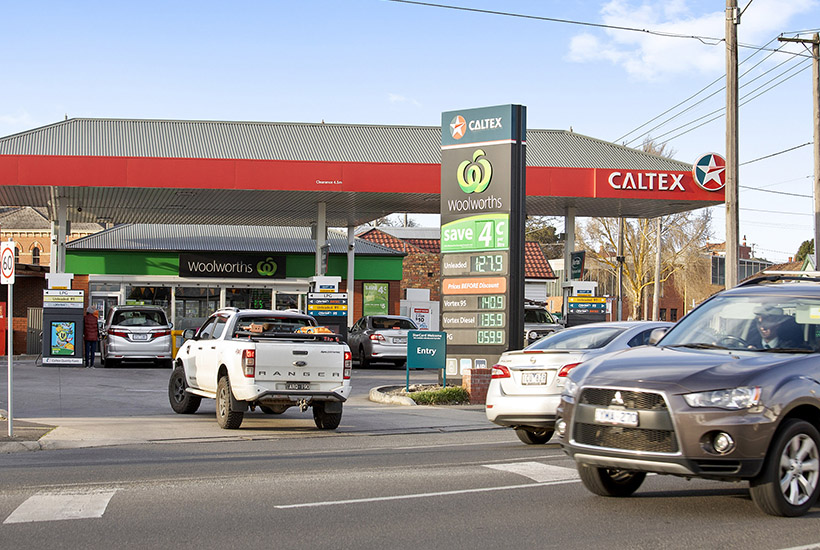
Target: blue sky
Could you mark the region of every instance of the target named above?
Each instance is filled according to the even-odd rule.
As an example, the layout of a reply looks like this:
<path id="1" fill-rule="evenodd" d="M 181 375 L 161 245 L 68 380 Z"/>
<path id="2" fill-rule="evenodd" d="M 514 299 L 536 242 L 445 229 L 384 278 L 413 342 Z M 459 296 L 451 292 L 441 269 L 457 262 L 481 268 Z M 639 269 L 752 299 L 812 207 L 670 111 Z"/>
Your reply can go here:
<path id="1" fill-rule="evenodd" d="M 619 143 L 642 136 L 632 131 L 718 80 L 697 98 L 704 101 L 649 134 L 675 151 L 674 158 L 691 163 L 704 152 L 725 153 L 725 118 L 694 128 L 693 120 L 724 107 L 724 43 L 703 38 L 723 39 L 725 2 L 684 0 L 655 1 L 459 0 L 442 4 L 698 37 L 688 38 L 374 0 L 338 0 L 199 2 L 17 2 L 2 0 L 0 24 L 0 137 L 73 117 L 136 118 L 438 125 L 442 111 L 509 103 L 527 105 L 529 128 L 565 129 Z M 811 77 L 810 59 L 745 47 L 740 49 L 742 79 L 740 118 L 740 232 L 757 256 L 780 262 L 794 254 L 802 241 L 813 238 L 813 147 Z M 738 31 L 740 44 L 778 49 L 778 35 L 820 29 L 819 0 L 738 0 L 744 13 Z M 713 243 L 725 240 L 725 211 L 713 208 Z M 755 162 L 744 163 L 794 147 L 798 149 Z M 794 45 L 786 49 L 806 54 L 804 48 Z M 434 224 L 432 215 L 419 220 Z"/>

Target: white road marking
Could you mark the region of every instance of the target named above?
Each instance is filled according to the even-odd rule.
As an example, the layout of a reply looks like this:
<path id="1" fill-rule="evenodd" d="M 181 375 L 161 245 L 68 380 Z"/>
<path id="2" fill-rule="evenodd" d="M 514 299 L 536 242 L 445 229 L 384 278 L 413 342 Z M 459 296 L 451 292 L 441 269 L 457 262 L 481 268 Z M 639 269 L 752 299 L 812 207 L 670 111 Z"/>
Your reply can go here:
<path id="1" fill-rule="evenodd" d="M 537 483 L 531 483 L 519 485 L 493 487 L 448 491 L 400 495 L 381 497 L 318 502 L 294 504 L 290 505 L 276 505 L 275 508 L 281 509 L 307 508 L 339 505 L 404 500 L 435 497 L 487 492 L 521 489 L 527 489 L 535 487 L 567 484 L 576 482 L 578 480 L 564 480 L 560 481 Z"/>
<path id="2" fill-rule="evenodd" d="M 484 467 L 496 470 L 509 472 L 521 475 L 540 483 L 547 482 L 576 480 L 578 477 L 577 470 L 570 468 L 544 464 L 539 462 L 531 462 L 520 462 L 500 464 L 485 464 Z"/>
<path id="3" fill-rule="evenodd" d="M 110 500 L 116 491 L 82 492 L 78 493 L 48 494 L 43 493 L 31 496 L 6 518 L 3 524 L 76 519 L 97 518 L 101 517 L 105 511 Z"/>

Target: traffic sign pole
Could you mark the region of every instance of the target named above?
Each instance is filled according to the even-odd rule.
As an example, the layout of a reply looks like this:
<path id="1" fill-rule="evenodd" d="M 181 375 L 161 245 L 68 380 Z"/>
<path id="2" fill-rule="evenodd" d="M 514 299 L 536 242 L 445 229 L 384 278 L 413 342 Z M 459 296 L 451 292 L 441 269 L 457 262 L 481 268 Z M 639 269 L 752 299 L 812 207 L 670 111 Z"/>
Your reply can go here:
<path id="1" fill-rule="evenodd" d="M 16 246 L 12 239 L 0 245 L 0 282 L 7 286 L 7 321 L 8 327 L 7 331 L 8 337 L 7 349 L 8 369 L 8 436 L 13 438 L 13 323 L 13 286 L 15 275 L 15 264 L 14 253 Z"/>

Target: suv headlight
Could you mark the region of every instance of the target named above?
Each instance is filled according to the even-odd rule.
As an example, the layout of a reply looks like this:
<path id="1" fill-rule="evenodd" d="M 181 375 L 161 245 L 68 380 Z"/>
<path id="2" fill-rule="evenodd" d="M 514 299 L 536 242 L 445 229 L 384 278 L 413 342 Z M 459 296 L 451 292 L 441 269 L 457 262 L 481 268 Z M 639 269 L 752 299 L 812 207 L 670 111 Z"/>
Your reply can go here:
<path id="1" fill-rule="evenodd" d="M 567 377 L 561 394 L 574 398 L 579 388 L 579 384 L 573 380 L 571 378 Z"/>
<path id="2" fill-rule="evenodd" d="M 741 387 L 730 389 L 693 393 L 683 395 L 684 399 L 690 407 L 710 407 L 734 410 L 746 409 L 760 404 L 761 391 L 761 387 L 756 386 L 754 387 Z"/>

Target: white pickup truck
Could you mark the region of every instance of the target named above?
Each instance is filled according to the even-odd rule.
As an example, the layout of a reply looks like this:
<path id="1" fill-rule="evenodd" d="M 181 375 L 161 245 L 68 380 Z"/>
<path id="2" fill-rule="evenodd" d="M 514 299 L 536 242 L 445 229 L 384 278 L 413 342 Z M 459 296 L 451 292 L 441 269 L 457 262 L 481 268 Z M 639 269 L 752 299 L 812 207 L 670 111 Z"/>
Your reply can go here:
<path id="1" fill-rule="evenodd" d="M 168 389 L 171 407 L 176 413 L 189 414 L 196 412 L 203 397 L 216 399 L 216 416 L 219 426 L 226 429 L 236 429 L 241 425 L 245 410 L 258 408 L 266 414 L 280 414 L 291 407 L 298 406 L 303 412 L 312 407 L 315 425 L 320 429 L 336 429 L 341 421 L 343 402 L 350 396 L 351 350 L 337 335 L 322 331 L 311 316 L 293 312 L 249 309 L 226 308 L 215 312 L 195 333 L 191 328 L 182 333 L 185 340 L 176 355 Z"/>

